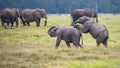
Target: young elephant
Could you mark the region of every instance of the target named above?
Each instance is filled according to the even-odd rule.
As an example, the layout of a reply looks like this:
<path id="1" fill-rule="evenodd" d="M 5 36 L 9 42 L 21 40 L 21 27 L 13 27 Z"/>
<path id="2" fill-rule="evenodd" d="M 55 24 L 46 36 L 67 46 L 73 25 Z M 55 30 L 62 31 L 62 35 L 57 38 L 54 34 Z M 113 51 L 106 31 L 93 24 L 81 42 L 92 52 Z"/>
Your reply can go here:
<path id="1" fill-rule="evenodd" d="M 56 47 L 57 49 L 60 43 L 62 39 L 63 40 L 66 42 L 67 46 L 67 47 L 71 47 L 70 44 L 71 43 L 73 43 L 77 49 L 78 45 L 79 46 L 82 48 L 82 44 L 81 46 L 79 42 L 80 42 L 80 39 L 82 35 L 81 31 L 76 27 L 71 26 L 65 27 L 56 27 L 55 26 L 51 27 L 48 31 L 48 34 L 52 37 L 57 37 L 56 43 Z"/>
<path id="2" fill-rule="evenodd" d="M 78 23 L 83 24 L 83 28 L 81 28 L 82 32 L 84 33 L 88 33 L 89 32 L 92 36 L 95 40 L 96 39 L 97 46 L 99 46 L 101 42 L 102 43 L 103 43 L 105 47 L 107 47 L 107 43 L 109 36 L 109 34 L 107 28 L 103 25 L 97 23 L 93 21 L 93 20 L 86 16 L 82 16 L 84 17 L 81 17 L 73 23 L 75 24 Z"/>

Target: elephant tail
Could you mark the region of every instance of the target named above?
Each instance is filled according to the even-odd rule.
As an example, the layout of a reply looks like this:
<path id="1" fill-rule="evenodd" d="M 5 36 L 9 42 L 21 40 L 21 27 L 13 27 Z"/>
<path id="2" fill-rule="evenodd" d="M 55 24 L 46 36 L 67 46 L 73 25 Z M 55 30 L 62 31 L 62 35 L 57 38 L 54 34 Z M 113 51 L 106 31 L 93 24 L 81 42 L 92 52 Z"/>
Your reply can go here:
<path id="1" fill-rule="evenodd" d="M 109 39 L 108 40 L 112 42 L 117 43 L 117 41 Z"/>

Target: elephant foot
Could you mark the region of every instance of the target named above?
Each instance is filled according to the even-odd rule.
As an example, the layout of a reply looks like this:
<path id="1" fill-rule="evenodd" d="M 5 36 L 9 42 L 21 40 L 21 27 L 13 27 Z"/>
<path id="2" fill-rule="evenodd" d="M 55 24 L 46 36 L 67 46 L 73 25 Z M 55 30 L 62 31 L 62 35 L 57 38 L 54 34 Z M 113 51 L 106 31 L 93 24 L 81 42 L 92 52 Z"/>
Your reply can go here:
<path id="1" fill-rule="evenodd" d="M 100 47 L 100 45 L 97 45 L 97 47 Z"/>
<path id="2" fill-rule="evenodd" d="M 18 28 L 18 26 L 15 27 Z"/>
<path id="3" fill-rule="evenodd" d="M 77 45 L 81 47 L 79 48 L 83 48 L 84 47 L 80 44 Z"/>
<path id="4" fill-rule="evenodd" d="M 4 26 L 5 29 L 8 29 L 10 27 L 8 26 Z"/>
<path id="5" fill-rule="evenodd" d="M 83 48 L 82 44 L 80 47 Z"/>
<path id="6" fill-rule="evenodd" d="M 14 29 L 14 27 L 11 27 L 11 29 Z"/>
<path id="7" fill-rule="evenodd" d="M 105 46 L 106 49 L 107 47 L 107 45 L 103 45 Z"/>

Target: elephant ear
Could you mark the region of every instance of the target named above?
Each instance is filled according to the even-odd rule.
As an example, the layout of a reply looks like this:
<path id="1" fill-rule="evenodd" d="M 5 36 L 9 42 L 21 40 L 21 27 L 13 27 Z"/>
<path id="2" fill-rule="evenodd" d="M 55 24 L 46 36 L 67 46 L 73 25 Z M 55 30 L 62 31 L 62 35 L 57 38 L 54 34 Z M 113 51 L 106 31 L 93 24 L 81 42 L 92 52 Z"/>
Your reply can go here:
<path id="1" fill-rule="evenodd" d="M 85 21 L 86 21 L 90 19 L 90 17 L 86 16 L 81 17 L 81 19 Z"/>
<path id="2" fill-rule="evenodd" d="M 90 20 L 90 17 L 84 16 L 83 16 L 79 19 L 81 20 L 81 24 L 85 23 L 87 20 Z"/>
<path id="3" fill-rule="evenodd" d="M 52 37 L 53 37 L 57 36 L 55 35 L 56 33 L 57 27 L 54 26 L 52 27 L 48 30 L 48 34 Z"/>
<path id="4" fill-rule="evenodd" d="M 52 26 L 48 31 L 49 32 L 54 28 L 56 28 L 56 26 Z M 56 29 L 55 30 L 56 32 Z"/>

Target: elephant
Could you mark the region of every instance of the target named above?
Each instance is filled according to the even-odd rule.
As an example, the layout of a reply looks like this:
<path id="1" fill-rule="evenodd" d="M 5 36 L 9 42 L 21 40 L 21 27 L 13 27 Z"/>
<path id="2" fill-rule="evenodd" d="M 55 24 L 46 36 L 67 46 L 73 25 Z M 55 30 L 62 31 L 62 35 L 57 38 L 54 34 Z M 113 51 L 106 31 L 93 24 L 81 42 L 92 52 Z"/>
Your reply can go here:
<path id="1" fill-rule="evenodd" d="M 98 22 L 98 17 L 97 12 L 93 9 L 77 9 L 73 10 L 73 12 L 71 13 L 71 17 L 72 17 L 74 23 L 77 19 L 78 19 L 83 16 L 87 16 L 92 18 L 96 18 L 96 22 Z"/>
<path id="2" fill-rule="evenodd" d="M 0 15 L 2 26 L 2 27 L 6 27 L 5 28 L 9 27 L 9 24 L 11 24 L 11 28 L 13 28 L 14 22 L 16 22 L 16 27 L 18 27 L 18 17 L 20 17 L 20 10 L 16 8 L 3 8 L 5 9 L 1 10 Z M 5 26 L 5 22 L 7 25 L 8 26 Z"/>
<path id="3" fill-rule="evenodd" d="M 40 26 L 40 22 L 41 18 L 45 18 L 45 22 L 44 26 L 48 25 L 47 24 L 47 13 L 44 9 L 40 9 L 39 8 L 35 9 L 25 9 L 21 11 L 20 16 L 21 19 L 23 23 L 23 26 L 27 25 L 26 24 L 26 22 L 29 27 L 30 25 L 29 21 L 30 22 L 31 22 L 35 21 L 36 23 L 36 27 L 39 27 Z"/>
<path id="4" fill-rule="evenodd" d="M 71 43 L 73 43 L 73 46 L 74 44 L 77 49 L 79 45 L 82 49 L 82 45 L 78 42 L 80 42 L 80 38 L 82 37 L 82 33 L 81 32 L 77 27 L 73 26 L 59 27 L 54 26 L 52 27 L 48 30 L 48 35 L 51 37 L 57 37 L 56 43 L 56 47 L 54 48 L 58 48 L 61 41 L 62 40 L 64 40 L 67 46 L 67 47 L 71 47 L 70 44 Z M 83 45 L 83 41 L 82 39 L 82 43 Z"/>
<path id="5" fill-rule="evenodd" d="M 97 46 L 99 47 L 102 42 L 106 48 L 107 46 L 109 37 L 109 33 L 108 30 L 104 25 L 97 23 L 89 17 L 85 16 L 81 17 L 79 19 L 74 22 L 73 21 L 74 25 L 77 23 L 79 23 L 83 25 L 84 26 L 80 28 L 83 33 L 90 33 L 94 39 L 96 39 Z"/>

